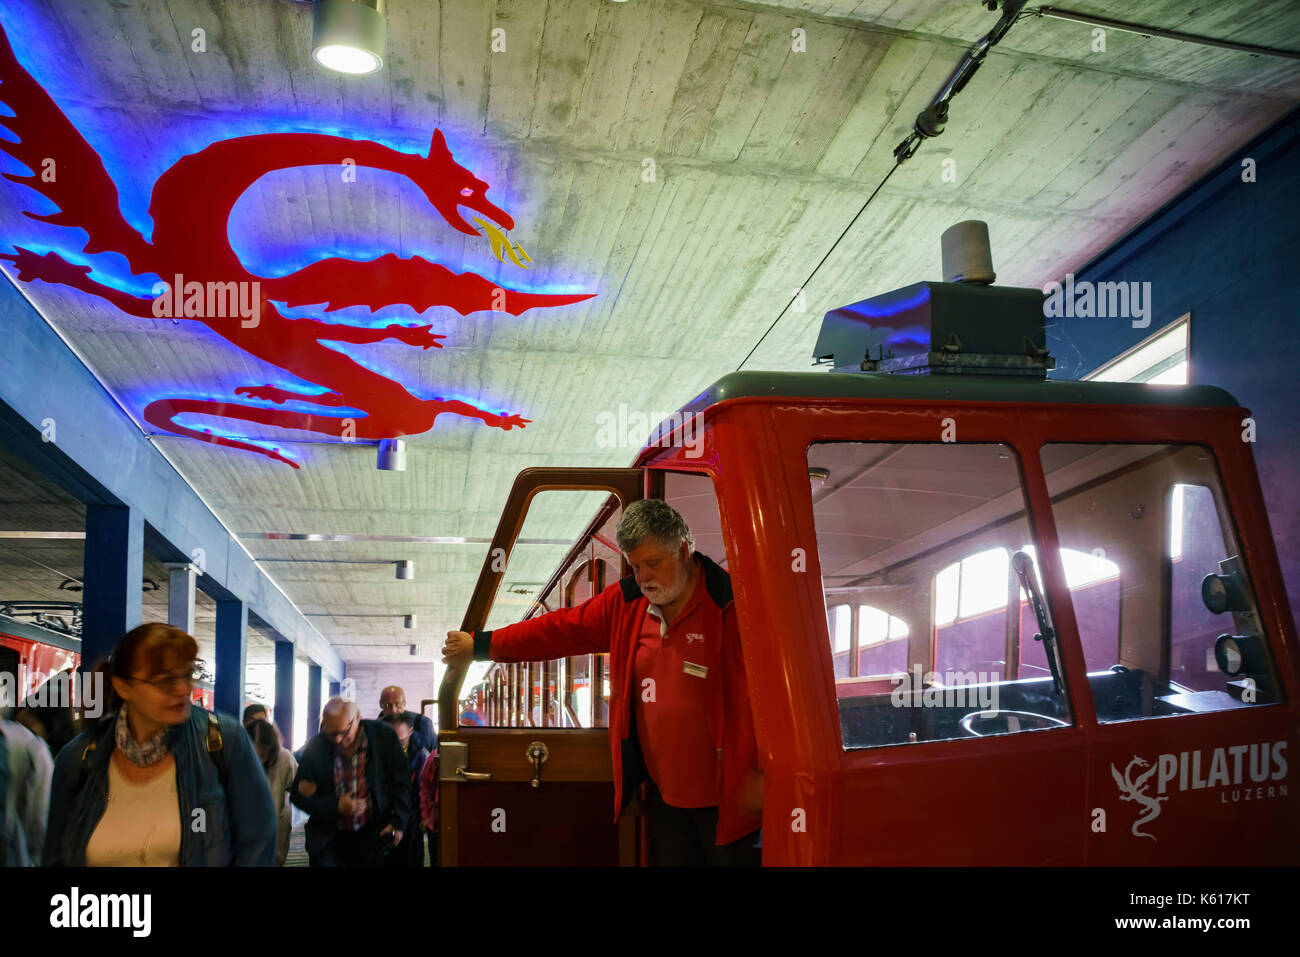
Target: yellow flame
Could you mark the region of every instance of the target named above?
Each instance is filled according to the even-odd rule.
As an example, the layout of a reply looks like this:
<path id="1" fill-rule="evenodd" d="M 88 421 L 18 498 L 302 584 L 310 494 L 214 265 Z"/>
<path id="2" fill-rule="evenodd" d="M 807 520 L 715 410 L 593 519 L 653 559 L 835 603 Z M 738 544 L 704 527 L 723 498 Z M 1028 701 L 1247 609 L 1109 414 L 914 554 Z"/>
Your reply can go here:
<path id="1" fill-rule="evenodd" d="M 512 242 L 501 230 L 491 223 L 476 217 L 470 221 L 483 228 L 491 245 L 494 256 L 501 262 L 506 262 L 502 254 L 508 255 L 511 261 L 522 268 L 528 268 L 521 259 L 532 262 L 532 260 L 519 244 Z"/>

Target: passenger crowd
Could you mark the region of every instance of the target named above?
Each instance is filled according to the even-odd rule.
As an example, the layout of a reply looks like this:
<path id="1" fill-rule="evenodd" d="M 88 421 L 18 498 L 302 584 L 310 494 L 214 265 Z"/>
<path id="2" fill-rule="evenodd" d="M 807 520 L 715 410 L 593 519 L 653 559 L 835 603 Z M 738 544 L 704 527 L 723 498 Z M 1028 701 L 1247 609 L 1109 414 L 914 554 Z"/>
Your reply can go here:
<path id="1" fill-rule="evenodd" d="M 377 719 L 363 719 L 355 702 L 334 696 L 323 707 L 318 731 L 296 755 L 290 753 L 261 705 L 247 708 L 242 721 L 191 705 L 199 648 L 191 635 L 165 624 L 146 624 L 126 634 L 99 669 L 110 698 L 103 718 L 78 730 L 68 711 L 21 710 L 16 721 L 0 720 L 0 863 L 7 865 L 132 865 L 177 866 L 283 865 L 288 854 L 293 805 L 306 814 L 305 845 L 312 866 L 421 867 L 427 834 L 432 861 L 438 861 L 438 760 L 434 730 L 428 717 L 408 711 L 401 687 L 384 688 Z M 463 669 L 472 659 L 517 662 L 593 653 L 610 655 L 610 740 L 616 820 L 636 793 L 644 793 L 649 809 L 651 852 L 656 865 L 755 865 L 760 862 L 763 783 L 729 573 L 695 548 L 684 518 L 662 500 L 646 499 L 628 505 L 615 535 L 632 574 L 586 602 L 492 631 L 449 632 L 442 660 Z"/>
<path id="2" fill-rule="evenodd" d="M 426 834 L 436 830 L 436 740 L 429 718 L 405 710 L 405 695 L 399 686 L 383 689 L 379 720 L 361 720 L 355 703 L 336 697 L 324 706 L 320 730 L 295 757 L 286 747 L 263 705 L 247 706 L 241 727 L 234 718 L 197 707 L 191 701 L 195 678 L 202 668 L 195 639 L 177 628 L 157 623 L 139 626 L 123 637 L 100 668 L 110 695 L 105 716 L 78 729 L 71 707 L 21 707 L 12 718 L 0 717 L 0 866 L 283 866 L 288 856 L 293 804 L 307 814 L 307 849 L 312 866 L 424 867 Z M 32 700 L 68 702 L 68 695 L 35 694 Z M 70 681 L 66 671 L 49 681 Z"/>

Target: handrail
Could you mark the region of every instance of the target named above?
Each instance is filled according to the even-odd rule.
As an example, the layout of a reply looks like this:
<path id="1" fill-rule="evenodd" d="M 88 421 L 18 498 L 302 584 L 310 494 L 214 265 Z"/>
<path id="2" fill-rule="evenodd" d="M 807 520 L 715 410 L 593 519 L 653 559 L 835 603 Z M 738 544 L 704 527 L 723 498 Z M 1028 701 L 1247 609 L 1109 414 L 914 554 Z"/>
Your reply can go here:
<path id="1" fill-rule="evenodd" d="M 522 471 L 516 478 L 484 561 L 460 630 L 471 633 L 478 631 L 486 623 L 505 572 L 511 552 L 521 529 L 530 502 L 538 492 L 556 490 L 592 490 L 613 492 L 625 506 L 642 497 L 644 480 L 642 468 L 530 468 Z M 467 668 L 450 664 L 444 674 L 438 693 L 439 725 L 445 732 L 459 729 L 459 699 Z"/>

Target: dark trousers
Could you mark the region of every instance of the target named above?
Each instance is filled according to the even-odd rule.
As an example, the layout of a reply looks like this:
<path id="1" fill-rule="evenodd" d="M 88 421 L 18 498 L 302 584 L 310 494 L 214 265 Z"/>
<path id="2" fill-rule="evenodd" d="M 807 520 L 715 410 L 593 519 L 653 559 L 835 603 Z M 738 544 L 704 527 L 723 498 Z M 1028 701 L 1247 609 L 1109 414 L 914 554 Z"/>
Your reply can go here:
<path id="1" fill-rule="evenodd" d="M 718 810 L 716 806 L 701 808 L 679 808 L 666 804 L 652 781 L 648 786 L 649 793 L 651 850 L 654 866 L 682 867 L 687 866 L 760 866 L 761 860 L 760 831 L 755 831 L 733 842 L 720 846 L 715 844 Z"/>
<path id="2" fill-rule="evenodd" d="M 401 843 L 387 854 L 384 864 L 385 867 L 396 868 L 424 867 L 424 833 L 418 825 L 413 831 L 404 834 Z"/>
<path id="3" fill-rule="evenodd" d="M 359 831 L 339 830 L 333 836 L 333 840 L 329 841 L 311 860 L 311 867 L 383 867 L 385 862 L 382 840 L 378 834 L 378 828 L 371 825 Z"/>

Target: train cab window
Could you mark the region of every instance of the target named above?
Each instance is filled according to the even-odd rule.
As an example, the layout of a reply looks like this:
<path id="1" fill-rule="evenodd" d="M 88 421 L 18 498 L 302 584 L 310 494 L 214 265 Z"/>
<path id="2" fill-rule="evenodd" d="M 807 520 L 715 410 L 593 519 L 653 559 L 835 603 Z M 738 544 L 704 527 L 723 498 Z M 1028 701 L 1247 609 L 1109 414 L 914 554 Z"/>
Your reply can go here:
<path id="1" fill-rule="evenodd" d="M 823 591 L 827 608 L 827 637 L 840 715 L 842 746 L 847 750 L 1045 730 L 1071 726 L 1073 719 L 1050 606 L 1036 573 L 1037 557 L 1023 546 L 1032 542 L 1018 460 L 1013 448 L 999 444 L 897 444 L 827 441 L 809 447 L 808 462 Z M 1021 646 L 1045 634 L 1045 670 L 1021 669 Z M 1007 611 L 1023 587 L 1033 624 L 1023 642 L 1017 616 Z"/>
<path id="2" fill-rule="evenodd" d="M 1201 446 L 1048 444 L 1042 448 L 1042 459 L 1061 546 L 1103 558 L 1116 566 L 1114 598 L 1099 599 L 1118 608 L 1118 615 L 1096 614 L 1096 606 L 1074 600 L 1079 633 L 1086 652 L 1090 685 L 1100 722 L 1111 722 L 1228 710 L 1282 702 L 1273 659 L 1211 451 Z"/>

